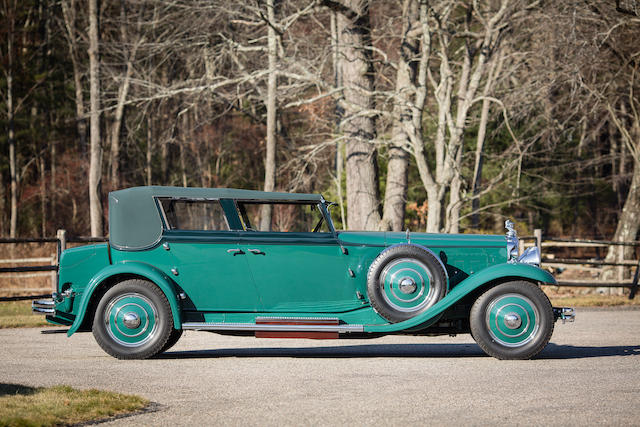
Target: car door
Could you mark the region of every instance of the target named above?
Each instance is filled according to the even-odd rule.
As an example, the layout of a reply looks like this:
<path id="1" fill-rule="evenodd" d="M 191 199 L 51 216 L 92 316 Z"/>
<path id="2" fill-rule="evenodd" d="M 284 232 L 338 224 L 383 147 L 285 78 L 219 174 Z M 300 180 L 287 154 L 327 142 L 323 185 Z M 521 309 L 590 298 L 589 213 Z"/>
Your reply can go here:
<path id="1" fill-rule="evenodd" d="M 185 305 L 188 309 L 200 311 L 235 312 L 255 312 L 259 307 L 259 299 L 246 257 L 238 244 L 239 232 L 230 230 L 222 209 L 217 200 L 179 200 L 173 199 L 161 201 L 168 227 L 163 236 L 165 248 L 171 255 L 173 263 L 171 270 L 172 277 L 182 289 L 188 298 Z"/>
<path id="2" fill-rule="evenodd" d="M 283 227 L 272 227 L 268 230 L 261 231 L 248 226 L 250 213 L 245 213 L 245 229 L 239 232 L 240 247 L 245 253 L 252 275 L 260 296 L 262 311 L 269 312 L 285 313 L 344 312 L 363 306 L 356 295 L 354 280 L 350 277 L 345 256 L 342 251 L 335 234 L 326 228 L 319 228 L 313 231 L 314 225 L 290 226 L 290 231 L 282 231 Z M 273 217 L 277 218 L 284 211 L 291 208 L 291 204 L 279 203 L 273 208 Z M 251 208 L 241 203 L 239 209 Z M 314 209 L 313 204 L 304 209 Z M 254 213 L 254 223 L 258 223 Z"/>

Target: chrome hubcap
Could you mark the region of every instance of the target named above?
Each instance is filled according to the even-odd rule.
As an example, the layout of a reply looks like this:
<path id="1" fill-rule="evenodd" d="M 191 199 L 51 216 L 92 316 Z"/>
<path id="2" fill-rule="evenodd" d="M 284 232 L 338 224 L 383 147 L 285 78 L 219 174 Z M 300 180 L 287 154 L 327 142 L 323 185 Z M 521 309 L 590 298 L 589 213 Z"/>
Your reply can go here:
<path id="1" fill-rule="evenodd" d="M 134 312 L 127 312 L 123 317 L 123 325 L 130 329 L 134 329 L 139 327 L 141 323 L 141 320 L 139 316 Z"/>
<path id="2" fill-rule="evenodd" d="M 131 292 L 115 296 L 104 309 L 104 320 L 107 333 L 114 342 L 125 347 L 139 347 L 152 340 L 158 332 L 159 326 L 159 316 L 155 304 L 146 296 L 136 292 Z"/>
<path id="3" fill-rule="evenodd" d="M 409 314 L 418 312 L 435 303 L 436 289 L 432 285 L 433 277 L 428 267 L 419 260 L 412 258 L 398 258 L 387 264 L 380 274 L 379 285 L 382 292 L 382 296 L 389 307 L 400 312 Z"/>
<path id="4" fill-rule="evenodd" d="M 417 287 L 416 283 L 413 279 L 409 277 L 405 277 L 400 281 L 399 285 L 399 289 L 402 293 L 406 294 L 410 294 L 416 291 Z"/>
<path id="5" fill-rule="evenodd" d="M 506 327 L 510 329 L 516 329 L 520 327 L 522 323 L 522 321 L 520 317 L 517 313 L 509 313 L 504 316 L 504 322 Z"/>
<path id="6" fill-rule="evenodd" d="M 488 331 L 492 339 L 496 342 L 507 347 L 521 347 L 535 339 L 538 335 L 540 327 L 540 313 L 534 302 L 524 295 L 517 293 L 509 293 L 497 297 L 488 305 L 485 320 Z"/>

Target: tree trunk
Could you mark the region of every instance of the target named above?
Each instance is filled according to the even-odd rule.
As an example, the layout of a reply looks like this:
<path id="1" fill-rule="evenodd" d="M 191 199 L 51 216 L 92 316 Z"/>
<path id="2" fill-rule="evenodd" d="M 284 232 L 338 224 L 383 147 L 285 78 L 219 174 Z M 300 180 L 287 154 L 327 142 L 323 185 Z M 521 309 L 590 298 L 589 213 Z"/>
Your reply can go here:
<path id="1" fill-rule="evenodd" d="M 118 95 L 118 99 L 114 116 L 114 120 L 111 133 L 111 180 L 113 189 L 118 189 L 120 185 L 119 175 L 120 176 L 119 166 L 120 162 L 120 140 L 121 126 L 124 113 L 124 107 L 128 92 L 133 68 L 132 62 L 135 55 L 137 45 L 135 46 L 127 63 L 127 67 L 124 80 L 119 89 Z"/>
<path id="2" fill-rule="evenodd" d="M 388 159 L 386 186 L 383 214 L 381 229 L 399 231 L 404 228 L 404 222 L 408 180 L 409 155 L 410 139 L 406 131 L 406 122 L 411 122 L 413 117 L 411 107 L 412 102 L 415 95 L 416 73 L 416 61 L 419 50 L 419 39 L 408 35 L 419 25 L 419 13 L 418 2 L 414 0 L 405 0 L 403 6 L 403 26 L 402 31 L 403 37 L 400 44 L 400 56 L 396 76 L 396 98 L 393 113 L 393 121 L 391 141 L 388 150 L 389 161 Z"/>
<path id="3" fill-rule="evenodd" d="M 7 37 L 7 69 L 6 73 L 7 89 L 7 112 L 8 132 L 9 154 L 10 180 L 11 191 L 10 208 L 10 237 L 15 239 L 17 232 L 17 217 L 18 213 L 17 204 L 17 192 L 18 188 L 17 183 L 16 146 L 14 127 L 13 90 L 13 49 L 14 27 L 14 16 L 8 16 L 9 26 Z"/>
<path id="4" fill-rule="evenodd" d="M 10 177 L 11 185 L 10 216 L 10 237 L 15 238 L 17 234 L 17 218 L 18 214 L 17 203 L 17 190 L 18 192 L 17 179 L 16 150 L 16 145 L 14 129 L 13 104 L 13 96 L 12 71 L 10 65 L 7 77 L 7 107 L 9 154 Z"/>
<path id="5" fill-rule="evenodd" d="M 189 112 L 185 111 L 182 118 L 182 129 L 181 131 L 179 148 L 180 152 L 180 163 L 182 183 L 183 188 L 188 186 L 188 181 L 186 169 L 186 145 L 188 144 L 187 137 L 187 130 L 189 126 L 187 114 Z"/>
<path id="6" fill-rule="evenodd" d="M 146 185 L 152 185 L 152 149 L 153 143 L 152 120 L 151 115 L 148 115 L 147 120 L 147 133 L 146 156 Z"/>
<path id="7" fill-rule="evenodd" d="M 76 129 L 78 136 L 78 146 L 79 150 L 83 155 L 86 154 L 87 122 L 86 124 L 83 94 L 82 81 L 82 75 L 78 58 L 78 50 L 76 40 L 76 27 L 75 22 L 76 4 L 75 0 L 65 0 L 61 1 L 63 13 L 64 21 L 66 29 L 69 53 L 71 59 L 73 72 L 74 84 L 74 90 L 76 109 Z"/>
<path id="8" fill-rule="evenodd" d="M 348 229 L 355 230 L 375 230 L 379 228 L 381 219 L 378 179 L 377 151 L 374 144 L 376 136 L 375 132 L 374 101 L 372 94 L 374 89 L 373 78 L 374 71 L 370 53 L 371 39 L 369 13 L 369 0 L 345 0 L 343 7 L 339 8 L 337 27 L 340 39 L 342 74 L 344 89 L 344 118 L 339 126 L 346 142 L 347 219 Z"/>
<path id="9" fill-rule="evenodd" d="M 135 60 L 138 48 L 145 38 L 141 37 L 134 42 L 127 59 L 125 75 L 119 88 L 118 93 L 118 98 L 113 121 L 111 137 L 111 177 L 112 187 L 117 190 L 120 186 L 120 136 L 125 103 L 127 99 L 132 73 L 133 75 L 133 63 Z M 125 5 L 125 1 L 121 0 L 120 4 L 121 38 L 123 45 L 131 44 L 125 26 L 127 18 Z"/>
<path id="10" fill-rule="evenodd" d="M 276 117 L 277 111 L 276 107 L 277 85 L 277 36 L 274 27 L 268 24 L 268 65 L 269 69 L 266 106 L 267 110 L 266 149 L 264 191 L 271 192 L 275 190 L 276 170 Z M 261 206 L 260 225 L 260 230 L 267 231 L 271 229 L 272 217 L 272 204 L 265 204 Z M 275 23 L 275 19 L 274 0 L 267 0 L 267 18 L 270 23 Z"/>
<path id="11" fill-rule="evenodd" d="M 45 165 L 45 161 L 44 156 L 39 156 L 38 163 L 38 167 L 40 175 L 40 191 L 41 195 L 40 199 L 41 229 L 41 237 L 45 238 L 47 234 L 47 227 L 46 229 L 47 221 L 47 195 L 46 188 Z"/>
<path id="12" fill-rule="evenodd" d="M 480 199 L 478 196 L 482 175 L 485 140 L 490 108 L 490 102 L 487 98 L 483 99 L 479 124 L 476 142 L 474 169 L 472 180 L 472 228 L 479 229 L 479 216 L 477 212 L 480 206 Z M 491 62 L 490 68 L 483 92 L 483 96 L 486 97 L 491 94 L 498 76 L 500 75 L 505 56 L 502 49 L 498 60 Z"/>
<path id="13" fill-rule="evenodd" d="M 99 68 L 98 9 L 97 0 L 89 0 L 89 47 L 88 51 L 90 64 L 90 158 L 89 181 L 89 194 L 91 229 L 91 236 L 99 237 L 103 235 L 103 221 L 102 214 L 101 193 L 102 151 L 100 136 L 100 99 Z"/>

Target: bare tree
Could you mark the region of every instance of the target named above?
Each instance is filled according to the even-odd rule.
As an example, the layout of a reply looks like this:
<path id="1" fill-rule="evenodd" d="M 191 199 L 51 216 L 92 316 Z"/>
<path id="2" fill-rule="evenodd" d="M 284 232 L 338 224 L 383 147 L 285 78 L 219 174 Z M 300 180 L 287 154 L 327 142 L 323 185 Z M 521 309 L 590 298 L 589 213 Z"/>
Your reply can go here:
<path id="1" fill-rule="evenodd" d="M 7 61 L 7 65 L 5 73 L 7 84 L 7 92 L 6 96 L 7 108 L 8 134 L 11 196 L 10 209 L 10 237 L 15 238 L 17 231 L 17 193 L 18 189 L 17 180 L 16 151 L 14 115 L 15 111 L 13 102 L 14 92 L 13 86 L 14 48 L 15 23 L 17 8 L 17 1 L 4 0 L 3 5 L 3 13 L 8 24 L 7 33 L 7 51 L 6 55 Z"/>
<path id="2" fill-rule="evenodd" d="M 268 63 L 268 68 L 269 72 L 268 77 L 266 107 L 267 111 L 266 130 L 266 146 L 265 169 L 264 191 L 271 192 L 275 190 L 276 172 L 276 122 L 277 108 L 276 104 L 277 88 L 277 34 L 274 26 L 276 21 L 274 0 L 267 0 L 266 6 L 267 12 L 267 17 Z M 260 226 L 260 230 L 270 230 L 272 221 L 272 215 L 273 207 L 269 204 L 264 204 L 261 209 Z"/>
<path id="3" fill-rule="evenodd" d="M 91 236 L 103 236 L 103 231 L 102 204 L 100 190 L 101 186 L 102 168 L 102 150 L 100 136 L 100 92 L 98 19 L 99 11 L 97 0 L 89 0 L 89 48 L 88 52 L 90 65 L 90 157 L 89 180 L 89 194 L 91 229 Z"/>
<path id="4" fill-rule="evenodd" d="M 70 59 L 72 64 L 74 87 L 77 135 L 79 139 L 79 146 L 82 151 L 86 148 L 87 126 L 85 112 L 82 77 L 82 66 L 79 55 L 80 51 L 78 44 L 79 35 L 76 28 L 78 6 L 75 0 L 61 0 L 63 20 Z"/>
<path id="5" fill-rule="evenodd" d="M 424 86 L 425 68 L 426 63 L 429 59 L 429 52 L 421 52 L 422 28 L 420 18 L 421 8 L 424 9 L 417 0 L 404 0 L 402 8 L 402 34 L 399 45 L 400 54 L 396 67 L 395 95 L 392 116 L 391 140 L 388 147 L 388 158 L 386 184 L 383 215 L 381 228 L 398 231 L 403 229 L 404 223 L 408 178 L 409 161 L 411 150 L 411 138 L 407 132 L 411 132 L 413 138 L 422 141 L 421 132 L 421 126 L 426 90 Z"/>
<path id="6" fill-rule="evenodd" d="M 378 229 L 381 221 L 378 176 L 377 151 L 373 142 L 376 140 L 374 98 L 372 93 L 374 89 L 373 68 L 370 50 L 371 42 L 369 11 L 370 5 L 367 0 L 357 0 L 335 1 L 326 0 L 322 3 L 337 12 L 337 30 L 339 37 L 338 51 L 341 58 L 343 91 L 342 104 L 344 116 L 340 124 L 340 131 L 345 139 L 346 156 L 347 204 L 347 223 L 350 230 Z"/>

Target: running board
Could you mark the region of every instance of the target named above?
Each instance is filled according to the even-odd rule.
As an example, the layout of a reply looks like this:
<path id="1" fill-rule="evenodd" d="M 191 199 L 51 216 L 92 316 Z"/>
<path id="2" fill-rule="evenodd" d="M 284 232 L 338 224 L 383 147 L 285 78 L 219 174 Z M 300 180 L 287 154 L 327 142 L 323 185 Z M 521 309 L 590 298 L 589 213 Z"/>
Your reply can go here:
<path id="1" fill-rule="evenodd" d="M 228 323 L 220 322 L 216 323 L 196 322 L 183 323 L 182 328 L 186 330 L 219 331 L 254 331 L 257 338 L 303 338 L 326 339 L 338 338 L 338 333 L 345 333 L 364 332 L 364 325 L 357 325 L 339 324 L 339 319 L 325 318 L 293 318 L 271 317 L 257 317 L 255 323 Z"/>

